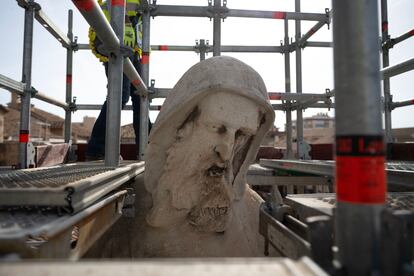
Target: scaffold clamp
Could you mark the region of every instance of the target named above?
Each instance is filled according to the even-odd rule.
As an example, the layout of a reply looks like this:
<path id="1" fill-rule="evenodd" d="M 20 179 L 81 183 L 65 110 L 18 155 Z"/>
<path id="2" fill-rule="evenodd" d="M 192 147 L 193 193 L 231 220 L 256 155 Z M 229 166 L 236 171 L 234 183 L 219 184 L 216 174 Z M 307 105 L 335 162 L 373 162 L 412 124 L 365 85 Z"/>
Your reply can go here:
<path id="1" fill-rule="evenodd" d="M 73 112 L 77 111 L 77 107 L 76 102 L 77 98 L 75 97 L 74 96 L 72 102 L 69 103 L 68 107 L 69 111 Z"/>

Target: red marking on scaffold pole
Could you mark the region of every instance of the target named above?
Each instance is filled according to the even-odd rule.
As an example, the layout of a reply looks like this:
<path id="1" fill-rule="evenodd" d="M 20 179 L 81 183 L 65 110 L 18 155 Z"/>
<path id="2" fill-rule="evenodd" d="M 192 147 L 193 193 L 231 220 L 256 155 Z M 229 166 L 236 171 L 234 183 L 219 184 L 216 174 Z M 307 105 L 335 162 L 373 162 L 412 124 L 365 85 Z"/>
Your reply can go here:
<path id="1" fill-rule="evenodd" d="M 310 36 L 311 35 L 315 34 L 316 30 L 313 28 L 311 28 L 309 32 Z"/>
<path id="2" fill-rule="evenodd" d="M 336 139 L 336 179 L 337 199 L 340 201 L 358 204 L 381 204 L 385 203 L 386 195 L 386 186 L 384 144 L 382 136 L 365 136 L 352 135 L 348 136 L 338 136 Z"/>
<path id="3" fill-rule="evenodd" d="M 351 156 L 336 156 L 336 179 L 337 199 L 344 202 L 366 204 L 380 204 L 385 203 L 386 196 L 385 173 L 385 156 L 373 157 L 363 157 L 359 156 L 355 157 Z"/>
<path id="4" fill-rule="evenodd" d="M 75 5 L 80 11 L 84 11 L 88 12 L 92 10 L 94 6 L 94 0 L 73 0 L 73 1 Z"/>
<path id="5" fill-rule="evenodd" d="M 66 77 L 66 83 L 68 84 L 72 84 L 72 75 L 68 74 Z"/>
<path id="6" fill-rule="evenodd" d="M 284 19 L 286 17 L 286 13 L 284 12 L 274 12 L 272 16 L 272 18 L 277 19 Z"/>
<path id="7" fill-rule="evenodd" d="M 138 87 L 141 83 L 139 79 L 136 79 L 132 81 L 132 84 L 137 87 L 137 85 Z"/>
<path id="8" fill-rule="evenodd" d="M 411 102 L 414 106 L 414 99 L 412 99 Z"/>
<path id="9" fill-rule="evenodd" d="M 382 23 L 382 32 L 384 32 L 388 31 L 388 23 L 389 22 L 385 21 L 383 22 Z"/>
<path id="10" fill-rule="evenodd" d="M 162 51 L 167 51 L 168 50 L 168 46 L 166 45 L 159 45 L 159 50 Z"/>
<path id="11" fill-rule="evenodd" d="M 268 93 L 269 99 L 272 100 L 281 100 L 281 95 L 278 93 Z"/>
<path id="12" fill-rule="evenodd" d="M 28 143 L 29 141 L 29 131 L 27 130 L 20 130 L 19 141 L 21 143 Z"/>
<path id="13" fill-rule="evenodd" d="M 125 6 L 125 0 L 112 0 L 112 6 L 123 6 L 121 7 Z"/>
<path id="14" fill-rule="evenodd" d="M 143 53 L 141 61 L 141 64 L 149 64 L 149 58 L 150 60 L 149 53 Z"/>
<path id="15" fill-rule="evenodd" d="M 413 28 L 410 32 L 409 30 L 410 35 L 413 36 L 414 36 L 414 30 Z"/>

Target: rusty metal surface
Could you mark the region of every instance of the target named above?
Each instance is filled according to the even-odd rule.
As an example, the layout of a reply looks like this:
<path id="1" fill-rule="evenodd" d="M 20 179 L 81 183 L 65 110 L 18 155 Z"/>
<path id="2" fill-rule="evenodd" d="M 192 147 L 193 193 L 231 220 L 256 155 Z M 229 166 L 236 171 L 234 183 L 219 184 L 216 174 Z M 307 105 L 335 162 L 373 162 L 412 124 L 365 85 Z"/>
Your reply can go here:
<path id="1" fill-rule="evenodd" d="M 82 209 L 90 205 L 100 198 L 132 179 L 137 175 L 144 171 L 144 162 L 133 162 L 123 161 L 120 167 L 114 168 L 105 167 L 102 162 L 79 163 L 63 165 L 45 169 L 45 168 L 32 169 L 0 173 L 0 205 L 4 207 L 17 206 L 34 206 L 59 207 L 61 211 L 72 212 Z"/>
<path id="2" fill-rule="evenodd" d="M 82 211 L 72 215 L 60 215 L 50 208 L 17 208 L 0 210 L 0 254 L 16 254 L 23 258 L 71 258 L 76 259 L 83 255 L 93 243 L 120 217 L 125 197 L 127 192 L 123 190 L 108 196 Z"/>
<path id="3" fill-rule="evenodd" d="M 323 215 L 327 215 L 332 216 L 334 208 L 336 204 L 336 198 L 335 194 L 331 193 L 320 193 L 318 194 L 294 195 L 290 195 L 285 198 L 285 203 L 292 207 L 296 212 L 299 217 L 302 221 L 308 217 L 312 216 Z M 387 198 L 386 208 L 393 211 L 400 210 L 408 210 L 414 212 L 414 193 L 410 192 L 405 193 L 388 193 Z"/>
<path id="4" fill-rule="evenodd" d="M 121 261 L 67 262 L 28 262 L 24 263 L 18 262 L 5 263 L 0 268 L 0 275 L 25 275 L 38 276 L 42 275 L 79 276 L 89 276 L 93 275 L 108 276 L 117 275 L 134 276 L 138 275 L 147 276 L 193 275 L 204 276 L 256 276 L 271 275 L 286 276 L 295 275 L 322 276 L 329 275 L 316 265 L 313 261 L 308 258 L 302 258 L 296 262 L 286 258 L 233 258 L 231 259 L 208 259 L 154 260 L 146 260 L 130 262 Z"/>

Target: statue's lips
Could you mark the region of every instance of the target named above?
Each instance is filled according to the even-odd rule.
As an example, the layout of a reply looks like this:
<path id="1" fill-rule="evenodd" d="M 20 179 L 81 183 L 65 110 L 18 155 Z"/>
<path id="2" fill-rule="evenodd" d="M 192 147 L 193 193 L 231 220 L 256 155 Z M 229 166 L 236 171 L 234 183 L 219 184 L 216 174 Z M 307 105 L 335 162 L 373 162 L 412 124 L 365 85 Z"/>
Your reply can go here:
<path id="1" fill-rule="evenodd" d="M 208 176 L 214 177 L 218 177 L 222 176 L 226 173 L 227 169 L 228 168 L 224 165 L 220 165 L 214 164 L 216 165 L 211 166 L 207 171 Z"/>

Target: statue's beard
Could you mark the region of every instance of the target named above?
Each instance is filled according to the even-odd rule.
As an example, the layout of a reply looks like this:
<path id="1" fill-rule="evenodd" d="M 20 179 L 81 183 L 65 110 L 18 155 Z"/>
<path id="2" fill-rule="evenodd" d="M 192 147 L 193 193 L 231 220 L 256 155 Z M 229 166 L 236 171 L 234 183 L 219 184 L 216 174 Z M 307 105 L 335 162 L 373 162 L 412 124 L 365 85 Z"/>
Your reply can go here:
<path id="1" fill-rule="evenodd" d="M 197 143 L 187 143 L 183 141 L 177 141 L 168 151 L 164 172 L 160 178 L 157 189 L 153 195 L 153 207 L 149 216 L 149 223 L 154 226 L 165 226 L 184 219 L 199 231 L 208 232 L 221 232 L 225 231 L 231 221 L 233 194 L 233 188 L 232 188 L 234 177 L 231 163 L 222 161 L 215 153 L 213 145 L 212 147 L 205 146 L 201 147 L 206 152 L 200 152 L 200 148 L 189 148 L 189 145 L 197 145 Z"/>

